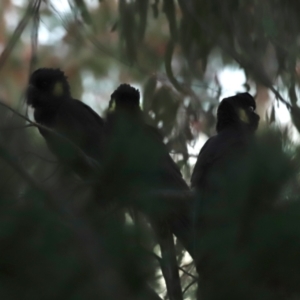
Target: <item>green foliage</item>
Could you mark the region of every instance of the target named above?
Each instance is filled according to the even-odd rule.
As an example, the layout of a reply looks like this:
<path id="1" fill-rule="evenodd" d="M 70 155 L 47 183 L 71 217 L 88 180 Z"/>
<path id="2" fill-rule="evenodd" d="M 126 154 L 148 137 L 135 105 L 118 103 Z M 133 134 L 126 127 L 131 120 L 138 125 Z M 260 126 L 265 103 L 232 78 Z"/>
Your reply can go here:
<path id="1" fill-rule="evenodd" d="M 203 285 L 199 293 L 204 295 L 204 299 L 275 299 L 286 299 L 298 293 L 297 283 L 299 279 L 297 252 L 299 251 L 297 218 L 298 202 L 287 202 L 283 192 L 300 170 L 291 163 L 291 159 L 283 150 L 283 144 L 277 132 L 268 132 L 259 137 L 246 158 L 226 166 L 226 174 L 222 171 L 222 176 L 216 185 L 219 190 L 218 196 L 205 203 L 205 207 L 199 212 L 204 220 L 203 225 L 200 229 L 202 233 L 198 238 L 198 254 L 201 258 L 200 275 L 203 271 Z"/>
<path id="2" fill-rule="evenodd" d="M 143 109 L 150 123 L 159 128 L 172 151 L 182 156 L 178 164 L 182 169 L 190 167 L 187 143 L 196 141 L 199 131 L 209 136 L 214 132 L 215 112 L 223 88 L 215 82 L 207 81 L 216 58 L 221 60 L 224 66 L 237 65 L 246 72 L 248 82 L 272 88 L 278 77 L 282 82 L 283 88 L 289 92 L 287 103 L 293 124 L 300 131 L 300 116 L 297 98 L 299 83 L 299 2 L 291 0 L 262 1 L 168 0 L 98 1 L 99 5 L 89 6 L 91 1 L 79 0 L 70 1 L 73 9 L 66 13 L 53 10 L 52 1 L 35 0 L 18 6 L 11 1 L 2 1 L 0 13 L 0 46 L 4 47 L 0 55 L 0 98 L 21 110 L 23 102 L 19 99 L 27 83 L 29 70 L 38 66 L 59 67 L 67 72 L 75 97 L 88 94 L 84 100 L 93 98 L 102 108 L 107 106 L 110 94 L 119 82 L 132 82 L 143 87 Z M 5 299 L 159 299 L 157 294 L 166 295 L 157 248 L 157 240 L 149 225 L 149 221 L 141 211 L 162 217 L 172 215 L 171 202 L 164 202 L 165 197 L 155 195 L 161 188 L 157 177 L 159 150 L 139 132 L 133 136 L 127 122 L 122 123 L 112 142 L 110 152 L 99 179 L 83 181 L 62 167 L 50 153 L 36 128 L 22 128 L 28 123 L 0 107 L 0 297 Z M 216 185 L 224 192 L 222 204 L 214 196 L 199 213 L 204 214 L 212 226 L 204 229 L 195 242 L 199 256 L 205 257 L 198 271 L 201 277 L 199 292 L 205 299 L 299 299 L 299 217 L 299 148 L 281 133 L 268 132 L 258 137 L 246 159 L 228 165 L 224 176 L 216 178 Z M 177 243 L 178 264 L 184 271 L 181 277 L 184 298 L 195 299 L 195 269 L 192 263 L 187 263 L 183 246 Z M 62 36 L 52 36 L 53 41 L 42 42 L 41 33 L 37 38 L 36 32 L 43 26 L 48 29 L 48 34 L 62 30 Z M 93 91 L 86 88 L 89 77 L 91 73 L 98 84 Z M 274 125 L 277 115 L 273 105 L 269 121 Z M 167 199 L 175 203 L 178 199 L 171 194 Z M 285 100 L 273 89 L 279 102 Z M 70 155 L 74 149 L 68 148 L 66 155 Z M 150 179 L 154 186 L 144 185 Z M 110 203 L 103 208 L 101 201 Z"/>

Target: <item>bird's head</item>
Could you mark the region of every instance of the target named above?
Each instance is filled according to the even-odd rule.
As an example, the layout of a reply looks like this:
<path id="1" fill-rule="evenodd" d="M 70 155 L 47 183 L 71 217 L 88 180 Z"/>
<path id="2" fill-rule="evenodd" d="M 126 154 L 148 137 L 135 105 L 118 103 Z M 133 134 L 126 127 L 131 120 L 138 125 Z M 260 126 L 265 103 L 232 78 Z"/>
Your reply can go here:
<path id="1" fill-rule="evenodd" d="M 216 125 L 217 132 L 219 132 L 226 128 L 230 127 L 245 129 L 251 132 L 253 132 L 257 129 L 260 117 L 255 111 L 256 105 L 254 98 L 248 93 L 241 93 L 234 96 L 223 99 L 220 104 L 218 108 L 217 115 L 217 127 Z"/>
<path id="2" fill-rule="evenodd" d="M 131 113 L 133 113 L 137 111 L 140 111 L 140 94 L 138 90 L 128 84 L 122 84 L 111 94 L 111 98 L 109 104 L 109 110 L 112 111 L 125 111 Z"/>
<path id="3" fill-rule="evenodd" d="M 62 71 L 58 69 L 46 68 L 40 68 L 33 72 L 30 77 L 26 95 L 27 101 L 28 104 L 33 106 L 34 108 L 39 107 L 58 105 L 62 101 L 71 97 L 70 92 L 70 88 L 66 77 Z"/>

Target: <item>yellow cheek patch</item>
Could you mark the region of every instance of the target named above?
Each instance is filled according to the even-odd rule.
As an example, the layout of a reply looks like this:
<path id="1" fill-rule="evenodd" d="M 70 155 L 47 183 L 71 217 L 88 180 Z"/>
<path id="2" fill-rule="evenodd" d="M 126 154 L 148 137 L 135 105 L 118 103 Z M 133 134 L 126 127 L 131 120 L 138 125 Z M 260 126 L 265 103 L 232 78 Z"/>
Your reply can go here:
<path id="1" fill-rule="evenodd" d="M 55 83 L 53 91 L 53 94 L 56 96 L 62 96 L 63 92 L 63 86 L 61 82 L 56 82 L 58 83 Z"/>
<path id="2" fill-rule="evenodd" d="M 116 105 L 115 99 L 111 99 L 112 102 L 109 108 L 110 113 L 111 112 L 115 111 Z"/>
<path id="3" fill-rule="evenodd" d="M 249 124 L 250 122 L 249 118 L 246 113 L 244 109 L 238 109 L 238 114 L 239 118 L 242 122 L 247 123 Z"/>

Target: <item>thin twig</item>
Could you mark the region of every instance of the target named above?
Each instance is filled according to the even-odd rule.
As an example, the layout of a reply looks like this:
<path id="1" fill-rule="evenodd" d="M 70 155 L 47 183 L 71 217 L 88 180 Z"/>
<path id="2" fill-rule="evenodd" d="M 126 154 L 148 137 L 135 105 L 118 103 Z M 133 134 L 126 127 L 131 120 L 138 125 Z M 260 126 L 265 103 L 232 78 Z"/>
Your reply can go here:
<path id="1" fill-rule="evenodd" d="M 51 160 L 47 158 L 43 157 L 36 153 L 29 151 L 23 151 L 22 153 L 25 155 L 21 157 L 23 157 L 29 154 L 34 156 L 46 162 L 53 164 L 58 164 L 58 161 Z"/>
<path id="2" fill-rule="evenodd" d="M 15 130 L 24 129 L 32 127 L 36 127 L 34 125 L 30 124 L 26 125 L 17 127 L 0 127 L 0 131 L 11 130 Z"/>
<path id="3" fill-rule="evenodd" d="M 78 217 L 62 207 L 59 201 L 56 201 L 54 197 L 41 186 L 21 165 L 17 163 L 17 159 L 11 155 L 0 141 L 0 157 L 6 161 L 29 185 L 41 194 L 50 208 L 60 215 L 69 226 L 78 242 L 78 245 L 82 250 L 94 271 L 95 277 L 99 279 L 98 282 L 102 292 L 108 295 L 112 295 L 115 300 L 119 292 L 125 293 L 127 292 L 126 287 L 117 270 L 113 266 L 107 252 L 100 243 L 98 238 L 85 220 Z M 107 280 L 105 283 L 101 280 L 104 274 L 111 274 L 114 279 L 113 283 L 107 284 Z M 117 291 L 111 292 L 116 289 Z"/>
<path id="4" fill-rule="evenodd" d="M 40 6 L 42 1 L 41 0 L 37 0 L 33 14 L 33 24 L 31 34 L 31 50 L 32 48 L 30 61 L 29 68 L 29 75 L 32 73 L 33 69 L 34 66 L 37 60 L 38 39 L 38 34 L 40 19 L 40 12 L 39 14 Z"/>
<path id="5" fill-rule="evenodd" d="M 32 121 L 27 117 L 23 115 L 14 109 L 4 103 L 0 101 L 0 105 L 4 107 L 12 112 L 16 115 L 30 123 L 32 125 L 37 127 L 40 126 L 36 123 Z"/>
<path id="6" fill-rule="evenodd" d="M 88 38 L 93 46 L 99 50 L 103 53 L 116 61 L 121 64 L 131 69 L 134 69 L 140 73 L 140 74 L 148 76 L 152 76 L 153 75 L 153 71 L 147 70 L 143 68 L 139 65 L 138 64 L 134 65 L 131 65 L 119 57 L 110 49 L 105 46 L 95 37 L 91 37 L 89 33 L 88 32 L 84 32 L 83 36 Z M 62 23 L 62 25 L 67 32 L 70 32 L 67 23 L 64 19 L 60 12 L 51 4 L 50 7 L 59 18 Z M 217 94 L 219 90 L 210 86 L 206 83 L 202 83 L 196 84 L 197 83 L 193 83 L 189 85 L 192 87 L 201 87 L 216 92 Z M 167 74 L 160 72 L 159 71 L 159 76 L 157 76 L 157 80 L 163 83 L 164 81 L 168 81 L 171 83 L 170 79 L 168 78 Z M 175 77 L 174 77 L 180 85 L 184 85 L 184 83 L 179 80 Z M 187 91 L 191 92 L 192 90 L 186 87 Z M 195 95 L 193 92 L 192 96 L 195 97 Z M 224 91 L 230 91 L 226 89 L 225 89 Z M 164 77 L 164 80 L 160 79 Z"/>
<path id="7" fill-rule="evenodd" d="M 193 279 L 185 288 L 183 291 L 183 296 L 185 294 L 190 287 L 196 283 L 197 283 L 198 279 Z"/>
<path id="8" fill-rule="evenodd" d="M 180 270 L 187 275 L 195 280 L 197 280 L 197 276 L 194 275 L 190 273 L 183 268 L 179 266 L 178 269 L 179 267 L 179 271 Z"/>
<path id="9" fill-rule="evenodd" d="M 43 183 L 49 180 L 50 179 L 57 173 L 61 166 L 59 165 L 57 165 L 55 169 L 53 169 L 55 170 L 51 172 L 50 175 L 49 174 L 48 176 L 39 182 Z"/>
<path id="10" fill-rule="evenodd" d="M 219 46 L 232 57 L 245 69 L 251 70 L 252 72 L 261 82 L 263 84 L 270 89 L 279 100 L 286 105 L 288 109 L 292 108 L 291 104 L 284 99 L 281 95 L 278 90 L 276 90 L 271 81 L 268 77 L 263 68 L 258 65 L 259 64 L 254 64 L 255 61 L 252 56 L 250 61 L 246 61 L 237 53 L 235 49 L 231 47 L 225 42 L 224 38 L 220 38 L 218 42 Z M 180 5 L 184 14 L 188 13 L 190 17 L 194 20 L 202 31 L 206 32 L 207 36 L 212 32 L 208 25 L 200 22 L 198 18 L 195 14 L 195 10 L 191 1 L 185 0 L 179 0 Z"/>
<path id="11" fill-rule="evenodd" d="M 23 17 L 16 28 L 13 34 L 3 52 L 1 53 L 0 58 L 0 72 L 11 53 L 20 37 L 27 25 L 32 15 L 35 10 L 36 4 L 41 0 L 38 0 L 34 2 L 29 2 L 29 4 Z"/>
<path id="12" fill-rule="evenodd" d="M 152 256 L 158 261 L 161 266 L 162 263 L 162 258 L 156 254 L 151 251 L 150 251 L 146 249 L 143 250 L 148 253 L 148 254 Z M 183 267 L 178 266 L 179 271 L 180 270 L 187 275 L 195 280 L 197 280 L 197 276 L 195 276 L 182 268 Z"/>
<path id="13" fill-rule="evenodd" d="M 174 42 L 172 39 L 168 42 L 165 57 L 165 65 L 166 73 L 168 77 L 169 80 L 176 89 L 177 90 L 182 93 L 186 93 L 186 89 L 181 85 L 175 77 L 172 70 L 172 58 L 175 46 Z"/>
<path id="14" fill-rule="evenodd" d="M 34 178 L 23 168 L 21 164 L 18 163 L 18 159 L 16 158 L 11 154 L 9 152 L 5 147 L 1 141 L 0 142 L 0 157 L 4 160 L 5 160 L 7 164 L 11 166 L 27 183 L 35 189 L 43 193 L 43 194 L 47 194 L 46 192 L 40 184 L 36 182 Z M 56 207 L 56 205 L 54 205 L 55 201 L 50 201 L 50 203 L 52 207 Z"/>
<path id="15" fill-rule="evenodd" d="M 14 109 L 2 102 L 0 102 L 0 105 L 6 108 L 12 112 L 16 115 L 30 123 L 32 125 L 39 128 L 49 132 L 61 140 L 69 144 L 80 158 L 81 158 L 90 169 L 95 171 L 95 170 L 100 168 L 100 166 L 98 162 L 93 159 L 89 157 L 75 144 L 70 140 L 64 136 L 51 129 L 47 127 L 32 121 L 27 117 L 23 115 Z"/>

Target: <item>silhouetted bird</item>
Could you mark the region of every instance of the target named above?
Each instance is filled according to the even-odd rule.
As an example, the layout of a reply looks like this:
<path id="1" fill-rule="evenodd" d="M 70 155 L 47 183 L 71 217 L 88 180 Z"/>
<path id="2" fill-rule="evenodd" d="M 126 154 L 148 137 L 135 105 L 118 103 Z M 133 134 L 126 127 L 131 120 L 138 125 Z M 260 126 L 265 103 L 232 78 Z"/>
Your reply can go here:
<path id="1" fill-rule="evenodd" d="M 201 279 L 198 285 L 198 299 L 214 299 L 212 295 L 218 288 L 218 276 L 224 276 L 224 262 L 229 257 L 225 255 L 227 248 L 223 251 L 222 255 L 216 254 L 222 252 L 221 244 L 227 246 L 232 244 L 231 236 L 221 236 L 225 229 L 230 228 L 237 228 L 238 217 L 236 213 L 237 209 L 243 204 L 243 199 L 239 197 L 239 190 L 244 188 L 236 182 L 240 182 L 239 177 L 249 171 L 248 166 L 247 154 L 251 147 L 252 140 L 259 123 L 259 116 L 255 113 L 256 105 L 254 98 L 249 93 L 242 93 L 234 96 L 223 99 L 218 107 L 217 116 L 216 135 L 208 139 L 202 148 L 198 157 L 191 179 L 191 185 L 198 193 L 193 211 L 194 217 L 194 247 L 196 267 Z"/>
<path id="2" fill-rule="evenodd" d="M 189 191 L 189 187 L 184 180 L 180 171 L 177 165 L 170 156 L 167 147 L 163 142 L 163 138 L 157 129 L 147 124 L 140 106 L 140 98 L 139 91 L 127 84 L 122 84 L 112 93 L 109 105 L 109 111 L 106 121 L 106 134 L 109 138 L 111 147 L 110 153 L 115 152 L 111 159 L 118 167 L 118 171 L 122 173 L 117 175 L 116 168 L 112 168 L 112 176 L 122 178 L 123 188 L 146 191 L 163 191 L 170 190 L 171 192 L 182 191 Z M 175 217 L 172 223 L 175 235 L 179 236 L 184 233 L 186 237 L 186 231 L 190 226 L 188 218 L 186 218 L 184 208 L 181 209 L 175 205 L 181 203 L 174 203 L 173 211 L 174 215 L 168 217 Z M 151 204 L 147 204 L 151 210 Z M 170 207 L 169 202 L 168 207 L 167 212 Z M 184 200 L 182 203 L 189 202 Z M 165 205 L 161 203 L 162 207 L 160 209 Z"/>
<path id="3" fill-rule="evenodd" d="M 71 141 L 74 144 L 89 157 L 95 160 L 99 161 L 103 153 L 103 129 L 104 123 L 101 117 L 87 105 L 78 100 L 72 98 L 69 84 L 66 77 L 62 71 L 58 69 L 42 68 L 33 72 L 30 78 L 27 93 L 27 103 L 34 108 L 34 118 L 36 122 L 49 128 Z M 66 141 L 59 138 L 43 128 L 39 128 L 40 132 L 45 139 L 50 149 L 57 157 L 60 161 L 69 165 L 82 176 L 84 167 L 76 152 Z"/>
<path id="4" fill-rule="evenodd" d="M 173 273 L 174 279 L 178 274 L 178 270 L 172 234 L 173 232 L 184 246 L 189 250 L 189 235 L 191 232 L 191 225 L 189 217 L 189 201 L 185 199 L 181 201 L 174 201 L 161 198 L 150 193 L 154 191 L 188 191 L 189 187 L 184 180 L 178 167 L 170 156 L 167 148 L 163 142 L 163 138 L 156 128 L 146 124 L 139 102 L 140 98 L 139 91 L 127 84 L 122 84 L 112 93 L 109 105 L 109 111 L 106 124 L 106 133 L 109 137 L 110 150 L 109 153 L 114 153 L 111 157 L 111 163 L 108 168 L 113 170 L 110 178 L 115 180 L 123 195 L 143 195 L 150 194 L 146 199 L 140 199 L 133 204 L 150 218 L 153 227 L 158 237 L 162 252 L 164 257 L 169 257 L 176 265 L 166 271 Z M 167 281 L 168 291 L 173 290 L 170 295 L 171 299 L 179 292 L 177 288 L 168 286 Z"/>
<path id="5" fill-rule="evenodd" d="M 242 93 L 234 96 L 223 99 L 218 107 L 217 116 L 217 126 L 216 124 L 217 135 L 209 138 L 200 151 L 191 179 L 191 186 L 200 190 L 214 188 L 211 184 L 210 180 L 214 173 L 219 171 L 219 169 L 231 159 L 235 160 L 237 155 L 241 154 L 247 150 L 247 146 L 258 126 L 259 120 L 259 116 L 255 113 L 256 105 L 254 98 L 248 93 Z"/>

